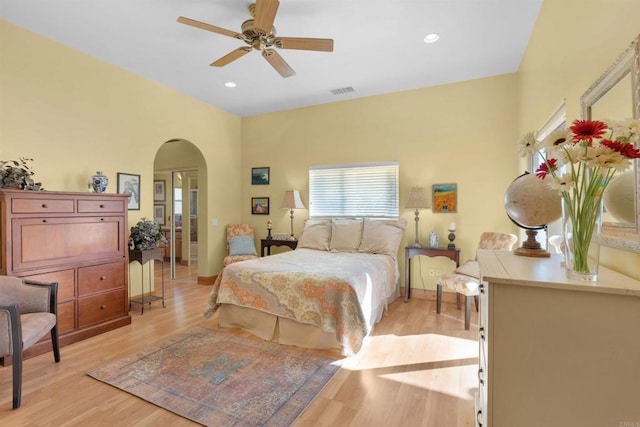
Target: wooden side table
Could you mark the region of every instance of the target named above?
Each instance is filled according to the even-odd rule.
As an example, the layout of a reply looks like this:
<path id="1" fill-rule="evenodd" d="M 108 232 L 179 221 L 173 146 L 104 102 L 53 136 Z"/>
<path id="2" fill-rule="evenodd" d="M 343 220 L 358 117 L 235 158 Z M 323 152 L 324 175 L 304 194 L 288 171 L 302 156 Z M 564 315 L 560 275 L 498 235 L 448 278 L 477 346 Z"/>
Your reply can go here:
<path id="1" fill-rule="evenodd" d="M 154 248 L 156 249 L 144 250 L 129 250 L 129 263 L 136 261 L 141 264 L 141 298 L 130 299 L 129 307 L 131 310 L 131 303 L 136 303 L 141 305 L 141 316 L 144 311 L 144 304 L 147 303 L 151 304 L 152 301 L 161 300 L 163 308 L 166 308 L 164 296 L 164 248 Z M 143 265 L 152 260 L 162 262 L 162 268 L 161 272 L 162 278 L 162 297 L 151 295 L 151 290 L 149 291 L 149 295 L 145 296 L 144 287 L 144 278 Z M 152 276 L 151 268 L 149 271 L 149 285 L 151 289 Z"/>
<path id="2" fill-rule="evenodd" d="M 295 250 L 297 246 L 298 240 L 288 240 L 266 239 L 261 239 L 261 256 L 264 257 L 265 255 L 265 248 L 267 251 L 267 255 L 271 255 L 271 246 L 287 246 L 292 249 Z"/>
<path id="3" fill-rule="evenodd" d="M 460 249 L 454 248 L 451 249 L 447 248 L 423 248 L 405 247 L 405 282 L 404 303 L 408 302 L 410 294 L 411 266 L 410 259 L 418 255 L 422 255 L 430 257 L 436 257 L 441 256 L 446 257 L 452 260 L 456 263 L 456 267 L 459 267 L 460 263 Z"/>

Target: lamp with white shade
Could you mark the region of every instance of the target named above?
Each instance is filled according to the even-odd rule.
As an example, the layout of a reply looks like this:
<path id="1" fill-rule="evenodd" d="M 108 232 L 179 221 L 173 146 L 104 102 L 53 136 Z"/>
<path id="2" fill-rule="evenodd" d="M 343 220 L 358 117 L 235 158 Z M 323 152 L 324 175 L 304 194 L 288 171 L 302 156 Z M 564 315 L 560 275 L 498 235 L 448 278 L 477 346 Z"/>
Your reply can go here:
<path id="1" fill-rule="evenodd" d="M 412 187 L 410 192 L 409 199 L 406 203 L 405 208 L 415 209 L 415 240 L 411 247 L 414 248 L 420 248 L 423 246 L 420 244 L 419 237 L 418 227 L 419 225 L 419 209 L 427 208 L 428 206 L 427 202 L 424 195 L 424 187 Z"/>
<path id="2" fill-rule="evenodd" d="M 284 198 L 281 207 L 284 209 L 290 209 L 291 231 L 290 240 L 297 240 L 294 236 L 293 229 L 294 209 L 306 209 L 301 199 L 300 194 L 298 190 L 286 190 Z"/>

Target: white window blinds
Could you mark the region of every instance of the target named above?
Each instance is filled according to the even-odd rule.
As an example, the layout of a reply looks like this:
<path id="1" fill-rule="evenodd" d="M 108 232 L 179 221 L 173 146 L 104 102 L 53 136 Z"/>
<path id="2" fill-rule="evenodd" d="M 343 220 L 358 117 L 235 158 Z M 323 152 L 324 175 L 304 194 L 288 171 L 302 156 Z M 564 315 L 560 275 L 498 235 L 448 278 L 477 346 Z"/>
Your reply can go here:
<path id="1" fill-rule="evenodd" d="M 350 217 L 359 216 L 389 218 L 397 218 L 399 214 L 399 169 L 398 162 L 386 162 L 382 163 L 370 163 L 324 166 L 313 166 L 309 168 L 309 208 L 311 217 Z"/>

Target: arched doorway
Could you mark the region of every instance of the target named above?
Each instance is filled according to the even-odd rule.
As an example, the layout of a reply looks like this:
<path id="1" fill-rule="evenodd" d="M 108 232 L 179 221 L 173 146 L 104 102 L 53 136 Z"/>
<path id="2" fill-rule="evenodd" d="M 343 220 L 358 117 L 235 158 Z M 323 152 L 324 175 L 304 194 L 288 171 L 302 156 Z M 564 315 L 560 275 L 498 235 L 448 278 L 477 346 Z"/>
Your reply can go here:
<path id="1" fill-rule="evenodd" d="M 154 217 L 162 226 L 170 244 L 164 256 L 170 261 L 171 271 L 171 277 L 175 278 L 176 263 L 187 265 L 197 262 L 198 254 L 202 253 L 206 237 L 206 181 L 207 171 L 206 162 L 200 150 L 192 143 L 183 139 L 171 139 L 163 144 L 157 152 L 154 161 Z M 204 275 L 198 265 L 198 276 Z"/>

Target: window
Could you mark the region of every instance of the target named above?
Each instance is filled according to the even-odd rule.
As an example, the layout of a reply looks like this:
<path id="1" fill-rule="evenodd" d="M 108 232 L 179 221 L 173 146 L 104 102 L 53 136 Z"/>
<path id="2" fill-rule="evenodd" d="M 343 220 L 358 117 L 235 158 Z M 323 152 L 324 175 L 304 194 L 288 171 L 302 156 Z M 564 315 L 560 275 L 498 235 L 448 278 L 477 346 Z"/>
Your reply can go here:
<path id="1" fill-rule="evenodd" d="M 310 190 L 309 201 L 310 217 L 348 217 L 359 216 L 387 218 L 397 218 L 399 214 L 399 169 L 398 162 L 383 162 L 325 166 L 312 166 L 309 170 L 309 182 Z"/>

